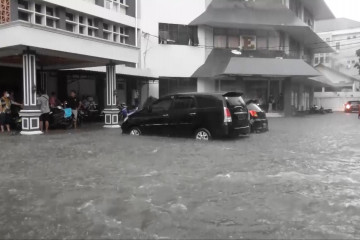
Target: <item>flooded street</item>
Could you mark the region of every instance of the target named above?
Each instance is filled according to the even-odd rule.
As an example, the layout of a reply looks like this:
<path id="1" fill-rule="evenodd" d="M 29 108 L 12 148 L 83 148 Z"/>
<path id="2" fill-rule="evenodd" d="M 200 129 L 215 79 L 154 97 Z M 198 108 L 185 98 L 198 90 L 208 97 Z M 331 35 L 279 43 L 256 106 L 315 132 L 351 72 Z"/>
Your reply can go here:
<path id="1" fill-rule="evenodd" d="M 10 239 L 33 238 L 57 239 L 104 238 L 148 238 L 163 239 L 172 238 L 232 239 L 251 238 L 272 239 L 276 238 L 289 239 L 351 239 L 360 238 L 360 122 L 355 114 L 334 113 L 329 115 L 319 115 L 297 118 L 269 119 L 270 132 L 232 140 L 216 140 L 208 143 L 196 142 L 191 139 L 152 137 L 131 137 L 121 135 L 120 130 L 71 131 L 64 133 L 33 137 L 17 136 L 0 136 L 1 145 L 0 162 L 0 238 Z"/>

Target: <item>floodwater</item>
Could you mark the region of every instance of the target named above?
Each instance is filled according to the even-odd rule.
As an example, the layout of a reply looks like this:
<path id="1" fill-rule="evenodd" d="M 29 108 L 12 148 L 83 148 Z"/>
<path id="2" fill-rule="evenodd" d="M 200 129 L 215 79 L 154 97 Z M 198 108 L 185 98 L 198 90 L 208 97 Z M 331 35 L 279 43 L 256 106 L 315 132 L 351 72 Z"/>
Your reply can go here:
<path id="1" fill-rule="evenodd" d="M 1 147 L 0 158 L 0 238 L 41 238 L 74 239 L 95 238 L 112 239 L 117 238 L 190 239 L 277 239 L 351 239 L 360 238 L 360 122 L 355 114 L 333 113 L 335 114 L 285 119 L 270 119 L 270 132 L 233 140 L 218 140 L 206 143 L 185 139 L 154 137 L 136 137 L 122 136 L 118 130 L 74 131 L 34 137 L 10 136 L 0 136 Z"/>

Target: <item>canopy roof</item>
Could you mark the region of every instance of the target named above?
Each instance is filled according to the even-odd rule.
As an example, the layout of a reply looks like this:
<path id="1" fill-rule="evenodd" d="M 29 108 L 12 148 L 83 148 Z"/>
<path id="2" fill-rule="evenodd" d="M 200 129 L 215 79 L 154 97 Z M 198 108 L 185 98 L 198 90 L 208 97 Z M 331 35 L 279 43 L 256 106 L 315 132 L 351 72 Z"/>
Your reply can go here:
<path id="1" fill-rule="evenodd" d="M 301 59 L 288 59 L 266 58 L 253 58 L 235 57 L 231 52 L 226 50 L 214 49 L 204 64 L 194 73 L 192 77 L 197 77 L 210 78 L 225 75 L 252 76 L 288 77 L 312 77 L 322 75 L 320 73 Z"/>
<path id="2" fill-rule="evenodd" d="M 220 1 L 229 3 L 227 4 L 220 3 L 219 0 L 215 0 L 207 9 L 204 13 L 190 23 L 190 25 L 203 25 L 218 28 L 251 29 L 257 30 L 258 29 L 281 31 L 288 33 L 293 38 L 303 44 L 314 53 L 334 52 L 334 50 L 324 41 L 306 24 L 302 21 L 290 10 L 282 4 L 269 4 L 274 1 L 262 2 L 234 3 L 234 1 L 228 0 L 224 0 Z"/>

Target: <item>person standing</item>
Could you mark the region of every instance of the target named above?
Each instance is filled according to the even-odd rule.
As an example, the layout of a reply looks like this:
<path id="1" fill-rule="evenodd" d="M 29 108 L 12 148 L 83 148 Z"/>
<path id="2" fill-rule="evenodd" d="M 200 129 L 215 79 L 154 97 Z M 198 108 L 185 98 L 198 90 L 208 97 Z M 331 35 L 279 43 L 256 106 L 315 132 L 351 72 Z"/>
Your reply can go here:
<path id="1" fill-rule="evenodd" d="M 58 100 L 55 92 L 53 92 L 52 91 L 51 96 L 49 99 L 49 103 L 51 108 L 55 108 L 59 105 L 61 104 L 59 100 Z"/>
<path id="2" fill-rule="evenodd" d="M 43 91 L 42 91 L 40 96 L 37 99 L 37 101 L 40 106 L 41 113 L 40 120 L 40 130 L 43 131 L 44 124 L 45 122 L 45 131 L 47 134 L 49 127 L 50 110 L 49 103 L 49 96 Z"/>
<path id="3" fill-rule="evenodd" d="M 78 111 L 81 106 L 81 103 L 77 97 L 76 93 L 73 89 L 70 93 L 70 96 L 68 100 L 68 106 L 72 109 L 72 113 L 74 117 L 73 121 L 74 125 L 73 125 L 76 130 L 77 126 Z"/>
<path id="4" fill-rule="evenodd" d="M 0 122 L 1 132 L 4 132 L 5 128 L 4 130 L 5 125 L 8 133 L 9 132 L 11 131 L 10 127 L 11 119 L 11 105 L 16 105 L 22 107 L 22 104 L 16 102 L 11 100 L 8 91 L 4 91 L 2 96 L 0 100 Z"/>

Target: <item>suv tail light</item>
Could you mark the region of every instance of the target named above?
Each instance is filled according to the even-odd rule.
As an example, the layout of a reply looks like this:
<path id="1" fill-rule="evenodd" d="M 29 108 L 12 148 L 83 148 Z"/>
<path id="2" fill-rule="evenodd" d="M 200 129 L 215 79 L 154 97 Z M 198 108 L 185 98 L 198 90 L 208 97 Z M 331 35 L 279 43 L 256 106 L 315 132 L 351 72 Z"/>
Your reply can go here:
<path id="1" fill-rule="evenodd" d="M 224 122 L 227 123 L 233 122 L 232 121 L 232 119 L 230 111 L 227 107 L 224 107 Z"/>
<path id="2" fill-rule="evenodd" d="M 351 105 L 347 104 L 346 107 L 346 109 L 350 109 L 351 107 Z"/>
<path id="3" fill-rule="evenodd" d="M 257 112 L 253 110 L 250 110 L 249 112 L 252 117 L 257 118 L 258 116 Z"/>

